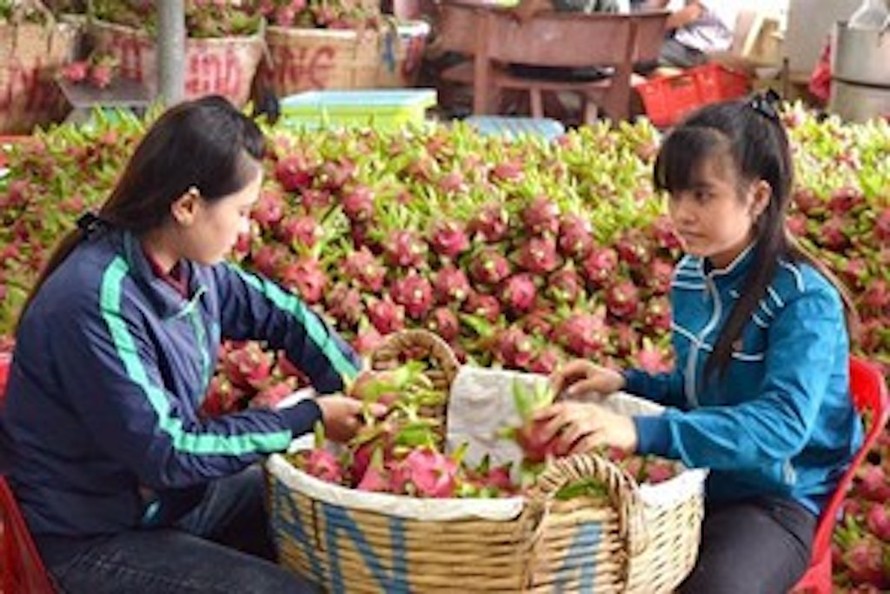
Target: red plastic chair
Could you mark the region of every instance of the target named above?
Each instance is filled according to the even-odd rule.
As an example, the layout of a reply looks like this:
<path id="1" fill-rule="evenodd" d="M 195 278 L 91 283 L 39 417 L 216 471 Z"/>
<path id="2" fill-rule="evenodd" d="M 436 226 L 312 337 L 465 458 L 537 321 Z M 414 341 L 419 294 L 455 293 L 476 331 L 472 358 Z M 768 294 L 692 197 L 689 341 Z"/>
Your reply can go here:
<path id="1" fill-rule="evenodd" d="M 888 405 L 888 389 L 880 370 L 875 366 L 861 359 L 850 357 L 850 370 L 851 396 L 857 410 L 861 413 L 867 411 L 871 412 L 871 425 L 868 429 L 865 439 L 839 483 L 818 523 L 814 540 L 810 566 L 805 574 L 792 590 L 796 594 L 830 594 L 832 590 L 832 579 L 831 540 L 839 510 L 852 483 L 855 472 L 878 439 L 886 424 L 890 415 L 890 405 Z"/>
<path id="2" fill-rule="evenodd" d="M 13 494 L 4 476 L 0 473 L 0 594 L 55 594 L 53 583 L 41 560 Z M 9 354 L 0 354 L 0 410 L 4 402 L 6 383 L 10 362 Z"/>

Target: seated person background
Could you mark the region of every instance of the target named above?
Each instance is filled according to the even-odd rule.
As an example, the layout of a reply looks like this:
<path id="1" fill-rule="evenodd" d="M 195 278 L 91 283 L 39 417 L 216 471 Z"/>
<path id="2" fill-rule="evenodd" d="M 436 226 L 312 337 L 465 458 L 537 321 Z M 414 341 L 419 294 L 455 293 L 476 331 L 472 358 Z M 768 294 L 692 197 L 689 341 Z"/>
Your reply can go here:
<path id="1" fill-rule="evenodd" d="M 707 53 L 726 51 L 732 46 L 734 26 L 742 4 L 736 0 L 649 0 L 642 4 L 642 8 L 655 9 L 668 9 L 673 11 L 667 22 L 668 34 L 664 43 L 658 65 L 685 68 L 700 65 L 708 61 Z"/>

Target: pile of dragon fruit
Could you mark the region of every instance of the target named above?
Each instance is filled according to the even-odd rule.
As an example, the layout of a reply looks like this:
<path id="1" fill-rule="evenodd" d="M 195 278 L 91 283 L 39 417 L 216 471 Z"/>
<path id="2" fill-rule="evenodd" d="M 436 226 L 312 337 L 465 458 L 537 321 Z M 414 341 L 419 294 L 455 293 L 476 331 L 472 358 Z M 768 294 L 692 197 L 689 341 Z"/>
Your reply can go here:
<path id="1" fill-rule="evenodd" d="M 233 258 L 296 291 L 365 354 L 371 351 L 385 335 L 403 328 L 428 328 L 443 337 L 463 362 L 547 373 L 567 357 L 588 357 L 605 364 L 659 370 L 672 366 L 667 289 L 678 248 L 664 216 L 664 201 L 652 190 L 651 171 L 659 133 L 645 122 L 578 129 L 552 143 L 530 138 L 513 141 L 484 137 L 462 125 L 383 132 L 371 130 L 271 130 L 263 194 L 253 213 L 253 229 L 239 244 Z M 847 124 L 790 106 L 784 114 L 794 148 L 796 177 L 790 230 L 849 286 L 864 324 L 855 351 L 888 371 L 890 365 L 890 123 Z M 18 144 L 6 156 L 9 173 L 0 182 L 0 335 L 10 335 L 24 298 L 49 250 L 83 210 L 104 200 L 145 127 L 141 122 L 124 117 L 85 128 L 63 126 Z M 888 460 L 886 437 L 872 453 L 848 501 L 847 516 L 837 530 L 837 587 L 890 589 L 886 512 Z M 208 414 L 273 404 L 306 382 L 286 358 L 255 343 L 227 343 L 204 405 Z"/>
<path id="2" fill-rule="evenodd" d="M 424 362 L 412 361 L 394 369 L 363 373 L 347 390 L 347 394 L 366 403 L 379 402 L 388 407 L 386 414 L 378 419 L 366 412 L 362 429 L 344 448 L 326 443 L 321 425 L 316 428 L 315 447 L 288 455 L 291 463 L 305 472 L 327 482 L 367 492 L 378 492 L 427 498 L 487 498 L 519 495 L 532 487 L 538 474 L 544 470 L 547 460 L 563 454 L 555 438 L 545 442 L 539 437 L 538 424 L 531 419 L 534 411 L 554 401 L 553 392 L 545 385 L 528 388 L 516 381 L 512 387 L 512 397 L 521 422 L 516 426 L 505 426 L 497 433 L 500 438 L 513 440 L 520 446 L 522 457 L 512 469 L 513 462 L 494 464 L 487 454 L 473 465 L 466 460 L 467 443 L 446 453 L 444 420 L 428 411 L 443 409 L 449 394 L 435 388 L 425 373 Z M 678 464 L 651 456 L 631 456 L 610 448 L 598 453 L 609 457 L 639 483 L 658 483 L 673 477 L 680 468 Z M 591 477 L 565 485 L 556 495 L 560 500 L 581 496 L 606 497 L 604 486 Z"/>

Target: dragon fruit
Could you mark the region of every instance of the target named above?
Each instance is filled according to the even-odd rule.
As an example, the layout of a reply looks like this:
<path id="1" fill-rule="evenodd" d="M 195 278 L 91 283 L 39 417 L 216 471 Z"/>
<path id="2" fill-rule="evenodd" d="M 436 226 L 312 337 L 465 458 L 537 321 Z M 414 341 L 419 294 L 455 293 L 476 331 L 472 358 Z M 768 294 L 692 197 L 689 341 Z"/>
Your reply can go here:
<path id="1" fill-rule="evenodd" d="M 519 327 L 512 326 L 500 331 L 497 335 L 494 347 L 494 354 L 495 358 L 506 366 L 511 368 L 524 369 L 528 368 L 534 355 L 534 345 L 532 341 Z"/>
<path id="2" fill-rule="evenodd" d="M 394 232 L 384 243 L 384 257 L 387 263 L 391 266 L 410 268 L 414 268 L 419 266 L 424 262 L 427 252 L 427 244 L 413 232 L 405 230 L 400 230 Z"/>
<path id="3" fill-rule="evenodd" d="M 890 206 L 889 206 L 882 209 L 876 218 L 874 230 L 875 236 L 879 244 L 887 244 L 890 240 Z"/>
<path id="4" fill-rule="evenodd" d="M 604 247 L 594 247 L 583 263 L 582 270 L 585 278 L 592 287 L 602 287 L 614 277 L 618 267 L 618 255 L 616 251 L 610 248 Z"/>
<path id="5" fill-rule="evenodd" d="M 404 307 L 393 302 L 387 297 L 373 301 L 368 307 L 368 315 L 369 319 L 373 325 L 381 334 L 386 335 L 404 328 Z"/>
<path id="6" fill-rule="evenodd" d="M 605 323 L 604 311 L 600 308 L 595 314 L 575 312 L 557 326 L 555 333 L 557 339 L 569 352 L 580 357 L 590 358 L 603 352 L 608 342 L 608 333 Z"/>
<path id="7" fill-rule="evenodd" d="M 669 217 L 662 215 L 653 221 L 650 227 L 650 236 L 654 238 L 655 244 L 660 248 L 670 251 L 677 251 L 682 247 L 678 236 L 675 231 L 674 226 Z"/>
<path id="8" fill-rule="evenodd" d="M 606 296 L 606 300 L 609 313 L 619 318 L 628 319 L 635 316 L 640 304 L 640 298 L 639 291 L 635 285 L 629 280 L 623 280 L 612 285 L 607 289 Z"/>
<path id="9" fill-rule="evenodd" d="M 314 217 L 308 216 L 285 216 L 279 222 L 277 227 L 278 231 L 277 235 L 284 243 L 292 247 L 300 247 L 307 249 L 314 247 L 322 236 L 322 229 Z"/>
<path id="10" fill-rule="evenodd" d="M 344 471 L 339 461 L 335 455 L 329 451 L 321 448 L 317 448 L 309 451 L 304 460 L 304 464 L 303 468 L 305 472 L 322 480 L 335 484 L 342 484 L 344 477 Z"/>
<path id="11" fill-rule="evenodd" d="M 519 314 L 531 310 L 535 304 L 537 297 L 537 289 L 532 275 L 523 273 L 515 275 L 507 279 L 504 284 L 501 296 L 501 301 L 508 310 L 515 314 Z"/>
<path id="12" fill-rule="evenodd" d="M 558 348 L 551 346 L 547 346 L 536 350 L 528 366 L 528 370 L 533 373 L 549 375 L 554 372 L 559 365 L 562 359 L 561 353 Z"/>
<path id="13" fill-rule="evenodd" d="M 556 247 L 556 242 L 554 238 L 549 236 L 543 237 L 532 237 L 524 244 L 519 249 L 516 254 L 516 262 L 519 266 L 532 273 L 543 275 L 555 270 L 561 263 Z"/>
<path id="14" fill-rule="evenodd" d="M 419 497 L 446 498 L 454 497 L 457 486 L 458 463 L 450 457 L 431 448 L 419 448 L 410 452 L 400 465 L 405 477 L 411 485 L 405 487 L 405 491 L 414 490 Z"/>
<path id="15" fill-rule="evenodd" d="M 593 247 L 593 228 L 590 220 L 579 214 L 567 213 L 560 218 L 558 246 L 560 253 L 569 258 L 584 259 Z"/>
<path id="16" fill-rule="evenodd" d="M 520 326 L 526 334 L 537 336 L 541 338 L 548 338 L 552 332 L 555 315 L 553 311 L 543 308 L 539 308 L 533 310 L 519 320 Z"/>
<path id="17" fill-rule="evenodd" d="M 312 184 L 314 173 L 307 165 L 304 159 L 297 156 L 289 156 L 278 160 L 275 170 L 275 176 L 278 181 L 285 190 L 291 192 L 296 192 L 308 187 Z"/>
<path id="18" fill-rule="evenodd" d="M 575 305 L 582 294 L 583 290 L 583 281 L 578 275 L 571 261 L 568 265 L 556 271 L 549 276 L 545 292 L 546 296 L 558 304 Z"/>
<path id="19" fill-rule="evenodd" d="M 327 312 L 338 321 L 344 323 L 348 326 L 354 326 L 358 324 L 365 310 L 361 293 L 357 288 L 349 286 L 344 283 L 338 283 L 325 295 L 325 301 Z"/>
<path id="20" fill-rule="evenodd" d="M 284 215 L 285 205 L 284 200 L 278 192 L 273 190 L 263 190 L 260 194 L 259 198 L 252 208 L 251 213 L 252 218 L 258 222 L 265 228 L 273 228 Z"/>
<path id="21" fill-rule="evenodd" d="M 514 381 L 512 386 L 514 405 L 520 418 L 521 425 L 512 432 L 512 436 L 523 452 L 524 459 L 532 463 L 540 463 L 556 453 L 557 442 L 555 438 L 545 441 L 542 437 L 542 428 L 546 421 L 534 421 L 533 417 L 535 412 L 549 405 L 554 401 L 555 395 L 548 385 L 543 383 L 537 383 L 531 390 L 519 381 Z"/>
<path id="22" fill-rule="evenodd" d="M 673 275 L 674 265 L 663 259 L 655 257 L 651 262 L 648 268 L 649 272 L 646 282 L 648 287 L 657 295 L 663 295 L 669 293 Z"/>
<path id="23" fill-rule="evenodd" d="M 343 270 L 345 276 L 353 281 L 360 289 L 374 293 L 379 293 L 383 287 L 387 271 L 385 267 L 367 247 L 363 247 L 352 252 L 346 257 Z"/>
<path id="24" fill-rule="evenodd" d="M 467 228 L 470 233 L 474 235 L 478 235 L 484 242 L 491 243 L 495 243 L 503 239 L 507 233 L 509 222 L 509 216 L 507 211 L 501 203 L 495 202 L 484 204 L 480 209 L 477 214 L 468 224 Z"/>
<path id="25" fill-rule="evenodd" d="M 470 276 L 474 283 L 483 286 L 495 286 L 510 275 L 511 271 L 511 267 L 509 261 L 494 248 L 484 248 L 477 255 L 470 264 L 469 271 Z"/>
<path id="26" fill-rule="evenodd" d="M 662 296 L 651 299 L 646 305 L 643 318 L 643 325 L 650 330 L 658 332 L 666 332 L 670 330 L 672 322 L 672 317 L 670 303 L 667 297 Z"/>
<path id="27" fill-rule="evenodd" d="M 555 235 L 559 229 L 559 222 L 560 213 L 559 208 L 556 203 L 546 196 L 538 196 L 531 201 L 521 212 L 521 218 L 527 231 L 534 235 L 551 234 Z"/>
<path id="28" fill-rule="evenodd" d="M 523 180 L 524 174 L 521 163 L 517 161 L 508 161 L 497 164 L 491 169 L 490 178 L 492 182 L 517 182 Z"/>
<path id="29" fill-rule="evenodd" d="M 371 325 L 361 328 L 358 332 L 352 342 L 352 346 L 357 352 L 363 355 L 371 353 L 379 347 L 383 342 L 384 338 L 374 326 Z"/>
<path id="30" fill-rule="evenodd" d="M 456 314 L 450 309 L 446 307 L 437 307 L 430 315 L 427 320 L 427 328 L 441 337 L 447 342 L 452 342 L 458 338 L 460 329 L 460 324 Z"/>
<path id="31" fill-rule="evenodd" d="M 493 323 L 497 322 L 501 314 L 500 304 L 497 298 L 493 296 L 476 292 L 472 292 L 468 298 L 464 303 L 463 308 L 465 312 L 485 318 L 488 322 Z"/>
<path id="32" fill-rule="evenodd" d="M 435 300 L 438 304 L 445 305 L 455 303 L 460 304 L 469 296 L 471 289 L 469 282 L 463 270 L 454 266 L 449 264 L 438 270 L 434 277 L 433 286 Z"/>
<path id="33" fill-rule="evenodd" d="M 281 280 L 287 286 L 294 289 L 306 303 L 311 304 L 319 303 L 324 295 L 328 280 L 323 268 L 316 258 L 304 257 L 285 267 L 281 273 Z"/>
<path id="34" fill-rule="evenodd" d="M 362 185 L 358 185 L 347 192 L 342 199 L 342 203 L 343 212 L 352 223 L 364 223 L 370 221 L 374 215 L 374 194 L 372 190 L 366 186 Z"/>
<path id="35" fill-rule="evenodd" d="M 653 250 L 649 238 L 637 229 L 630 229 L 623 234 L 614 244 L 619 260 L 634 268 L 641 267 L 647 263 Z"/>
<path id="36" fill-rule="evenodd" d="M 390 292 L 394 301 L 403 306 L 410 317 L 418 320 L 423 318 L 433 305 L 432 287 L 427 279 L 419 275 L 415 271 L 411 271 L 408 275 L 394 282 Z"/>
<path id="37" fill-rule="evenodd" d="M 469 248 L 469 240 L 462 226 L 455 222 L 451 221 L 447 221 L 441 223 L 436 226 L 430 238 L 430 244 L 435 252 L 441 256 L 453 259 L 465 251 Z"/>

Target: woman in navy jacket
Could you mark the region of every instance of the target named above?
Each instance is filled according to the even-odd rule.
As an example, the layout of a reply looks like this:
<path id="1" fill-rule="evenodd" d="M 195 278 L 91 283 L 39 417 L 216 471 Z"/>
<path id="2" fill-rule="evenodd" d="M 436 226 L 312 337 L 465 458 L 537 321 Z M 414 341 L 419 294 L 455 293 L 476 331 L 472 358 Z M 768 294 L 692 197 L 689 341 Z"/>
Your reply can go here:
<path id="1" fill-rule="evenodd" d="M 348 440 L 358 427 L 360 403 L 342 396 L 321 396 L 281 410 L 252 409 L 209 419 L 198 413 L 213 372 L 221 339 L 258 339 L 286 352 L 321 394 L 336 392 L 359 370 L 356 354 L 298 298 L 273 283 L 222 261 L 244 231 L 262 183 L 263 136 L 257 126 L 221 97 L 207 97 L 171 108 L 156 121 L 136 150 L 112 194 L 96 216 L 86 215 L 57 249 L 33 291 L 20 319 L 2 427 L 11 446 L 11 483 L 46 564 L 63 591 L 88 593 L 189 592 L 300 592 L 307 586 L 274 564 L 258 463 L 322 421 L 330 439 Z"/>

